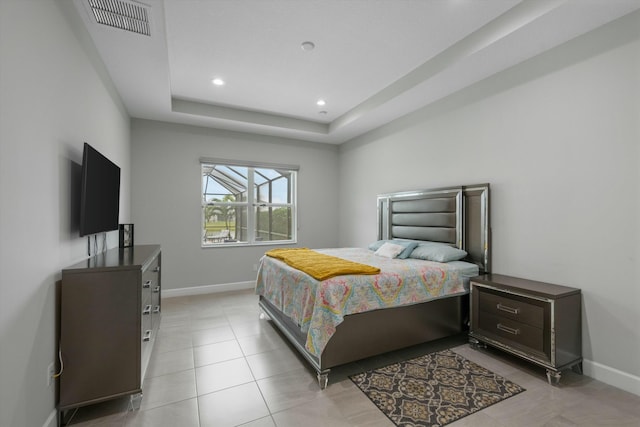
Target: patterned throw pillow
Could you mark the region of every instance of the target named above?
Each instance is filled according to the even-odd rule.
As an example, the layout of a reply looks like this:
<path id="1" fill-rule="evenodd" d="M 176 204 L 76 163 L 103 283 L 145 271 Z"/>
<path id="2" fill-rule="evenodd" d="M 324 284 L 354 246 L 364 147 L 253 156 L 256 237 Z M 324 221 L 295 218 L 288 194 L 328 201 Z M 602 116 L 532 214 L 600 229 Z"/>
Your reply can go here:
<path id="1" fill-rule="evenodd" d="M 405 248 L 404 246 L 389 242 L 386 242 L 373 253 L 376 255 L 385 257 L 390 258 L 396 258 Z"/>

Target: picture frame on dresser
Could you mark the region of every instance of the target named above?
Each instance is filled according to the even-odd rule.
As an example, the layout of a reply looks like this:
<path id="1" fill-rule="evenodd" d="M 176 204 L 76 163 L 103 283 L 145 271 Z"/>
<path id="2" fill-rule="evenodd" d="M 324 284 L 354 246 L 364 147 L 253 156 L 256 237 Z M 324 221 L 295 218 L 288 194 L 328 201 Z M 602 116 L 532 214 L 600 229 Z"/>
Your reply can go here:
<path id="1" fill-rule="evenodd" d="M 562 370 L 570 368 L 582 375 L 581 308 L 581 289 L 497 274 L 486 274 L 470 279 L 470 322 L 469 339 L 472 346 L 477 347 L 489 345 L 519 357 L 546 369 L 548 384 L 559 384 Z"/>
<path id="2" fill-rule="evenodd" d="M 119 224 L 119 247 L 123 248 L 134 247 L 134 224 Z"/>

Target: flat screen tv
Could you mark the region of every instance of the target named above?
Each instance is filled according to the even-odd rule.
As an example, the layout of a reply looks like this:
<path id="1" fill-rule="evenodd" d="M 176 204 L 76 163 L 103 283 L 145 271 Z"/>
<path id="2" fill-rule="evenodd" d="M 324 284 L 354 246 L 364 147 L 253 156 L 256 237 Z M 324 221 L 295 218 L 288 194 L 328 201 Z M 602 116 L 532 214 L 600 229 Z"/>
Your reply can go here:
<path id="1" fill-rule="evenodd" d="M 120 188 L 120 168 L 99 152 L 88 144 L 84 143 L 81 177 L 80 210 L 80 236 L 89 235 L 118 229 Z"/>

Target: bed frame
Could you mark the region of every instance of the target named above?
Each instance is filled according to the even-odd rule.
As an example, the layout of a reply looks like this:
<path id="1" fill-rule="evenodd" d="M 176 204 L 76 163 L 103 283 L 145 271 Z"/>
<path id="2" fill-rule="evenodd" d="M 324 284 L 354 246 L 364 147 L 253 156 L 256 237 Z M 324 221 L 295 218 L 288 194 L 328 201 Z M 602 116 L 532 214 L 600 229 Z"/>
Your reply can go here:
<path id="1" fill-rule="evenodd" d="M 458 334 L 468 329 L 468 294 L 407 306 L 382 309 L 345 316 L 343 322 L 337 326 L 336 331 L 319 357 L 310 354 L 305 348 L 306 337 L 294 323 L 261 295 L 258 305 L 316 371 L 320 388 L 326 388 L 331 368 L 372 356 Z M 464 249 L 469 254 L 465 261 L 478 264 L 481 275 L 490 271 L 489 184 L 474 185 L 378 195 L 378 240 L 394 238 L 442 242 Z"/>

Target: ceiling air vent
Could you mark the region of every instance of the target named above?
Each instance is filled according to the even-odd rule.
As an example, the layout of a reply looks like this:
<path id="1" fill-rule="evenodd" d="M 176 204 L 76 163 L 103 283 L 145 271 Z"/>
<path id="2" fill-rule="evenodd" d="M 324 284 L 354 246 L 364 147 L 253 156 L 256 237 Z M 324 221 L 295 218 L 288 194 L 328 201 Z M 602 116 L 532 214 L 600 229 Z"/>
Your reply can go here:
<path id="1" fill-rule="evenodd" d="M 88 4 L 95 18 L 97 23 L 139 34 L 150 36 L 149 12 L 149 7 L 140 3 L 122 0 L 88 0 Z"/>

